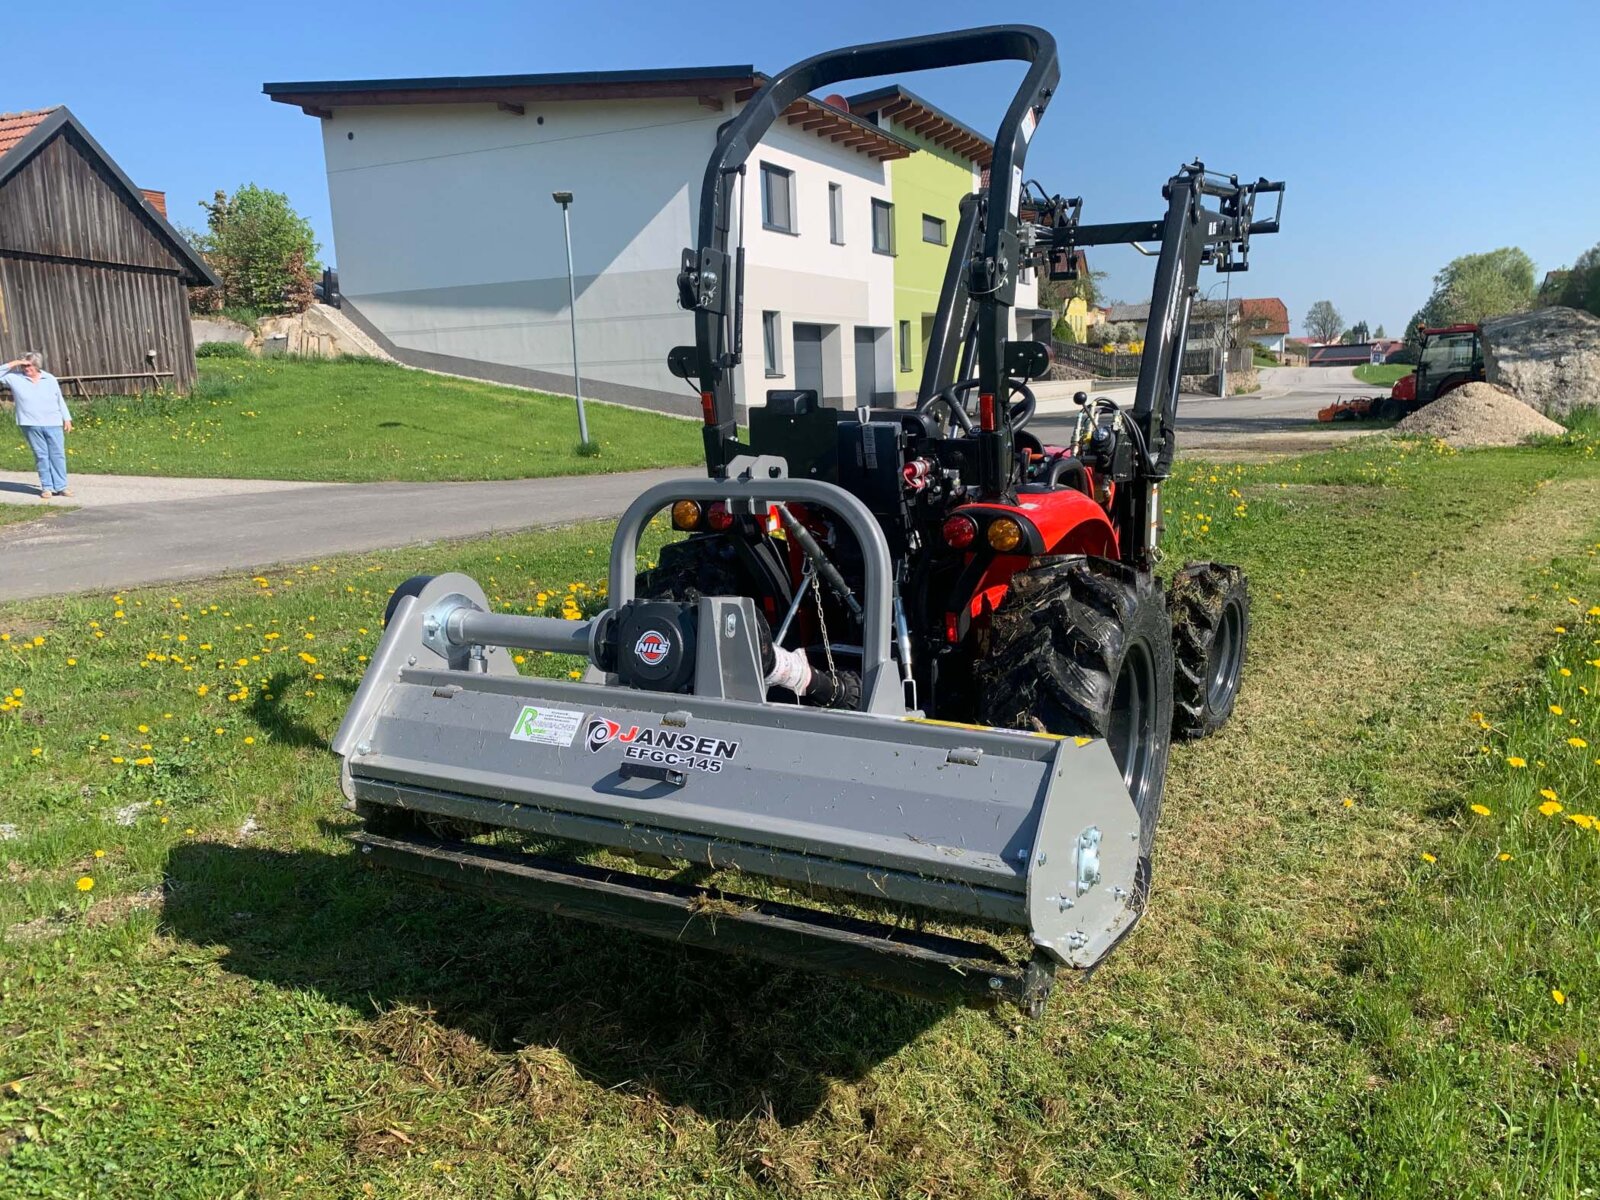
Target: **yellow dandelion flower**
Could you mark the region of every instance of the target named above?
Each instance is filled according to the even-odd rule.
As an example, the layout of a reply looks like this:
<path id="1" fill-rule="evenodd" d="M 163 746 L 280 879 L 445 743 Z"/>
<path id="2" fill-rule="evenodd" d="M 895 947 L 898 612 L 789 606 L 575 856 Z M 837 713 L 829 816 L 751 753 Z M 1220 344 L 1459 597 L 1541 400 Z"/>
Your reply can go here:
<path id="1" fill-rule="evenodd" d="M 1428 852 L 1422 852 L 1420 856 L 1423 862 L 1431 864 L 1437 861 L 1436 856 Z"/>
<path id="2" fill-rule="evenodd" d="M 1513 856 L 1509 853 L 1505 852 L 1501 852 L 1497 857 L 1499 862 L 1504 862 L 1512 860 Z"/>
<path id="3" fill-rule="evenodd" d="M 149 725 L 141 724 L 137 727 L 137 731 L 142 734 L 149 732 Z"/>
<path id="4" fill-rule="evenodd" d="M 198 696 L 203 697 L 209 693 L 209 685 L 202 684 L 197 687 L 196 692 Z"/>
<path id="5" fill-rule="evenodd" d="M 1566 627 L 1559 625 L 1554 626 L 1554 631 L 1560 634 L 1568 633 Z"/>
<path id="6" fill-rule="evenodd" d="M 1519 756 L 1509 756 L 1505 759 L 1512 768 L 1525 768 L 1527 764 L 1526 760 Z"/>
<path id="7" fill-rule="evenodd" d="M 1572 673 L 1570 669 L 1563 667 L 1559 669 L 1559 674 L 1564 677 L 1570 677 Z"/>
<path id="8" fill-rule="evenodd" d="M 245 745 L 252 745 L 256 742 L 253 736 L 246 736 L 243 740 Z"/>
<path id="9" fill-rule="evenodd" d="M 1586 740 L 1581 737 L 1574 736 L 1567 739 L 1567 744 L 1572 747 L 1582 749 L 1588 746 Z"/>
<path id="10" fill-rule="evenodd" d="M 1343 807 L 1347 808 L 1352 808 L 1355 803 L 1354 799 L 1350 797 L 1345 797 L 1342 802 Z"/>
<path id="11" fill-rule="evenodd" d="M 569 672 L 569 678 L 575 680 L 580 679 L 582 674 L 581 670 L 573 670 Z"/>
<path id="12" fill-rule="evenodd" d="M 1492 815 L 1491 809 L 1483 804 L 1476 803 L 1470 806 L 1472 812 L 1481 816 L 1487 816 Z"/>
<path id="13" fill-rule="evenodd" d="M 1590 814 L 1577 813 L 1575 814 L 1568 814 L 1565 819 L 1570 822 L 1587 831 L 1596 828 L 1596 819 Z"/>
<path id="14" fill-rule="evenodd" d="M 113 756 L 110 761 L 114 764 L 121 765 L 126 761 L 124 757 L 120 756 Z"/>
<path id="15" fill-rule="evenodd" d="M 1552 816 L 1563 811 L 1564 806 L 1554 800 L 1549 800 L 1539 806 L 1538 812 L 1546 816 Z"/>
<path id="16" fill-rule="evenodd" d="M 153 757 L 146 755 L 134 760 L 134 765 L 143 766 L 153 765 L 154 761 Z"/>
<path id="17" fill-rule="evenodd" d="M 66 661 L 67 666 L 77 666 L 77 658 L 69 657 Z"/>
<path id="18" fill-rule="evenodd" d="M 1540 789 L 1540 794 L 1549 800 L 1554 801 L 1558 799 L 1558 794 L 1554 789 L 1547 787 Z"/>
<path id="19" fill-rule="evenodd" d="M 76 885 L 77 889 L 81 892 L 90 892 L 96 884 L 92 877 L 86 875 L 78 878 Z"/>
<path id="20" fill-rule="evenodd" d="M 1555 715 L 1563 715 L 1564 713 L 1563 707 L 1555 703 L 1548 706 L 1550 712 Z"/>
<path id="21" fill-rule="evenodd" d="M 104 858 L 106 853 L 103 849 L 95 849 L 93 852 L 93 856 L 98 859 L 100 858 Z"/>
<path id="22" fill-rule="evenodd" d="M 1559 1006 L 1565 1004 L 1566 1000 L 1565 994 L 1558 988 L 1551 988 L 1551 999 Z"/>

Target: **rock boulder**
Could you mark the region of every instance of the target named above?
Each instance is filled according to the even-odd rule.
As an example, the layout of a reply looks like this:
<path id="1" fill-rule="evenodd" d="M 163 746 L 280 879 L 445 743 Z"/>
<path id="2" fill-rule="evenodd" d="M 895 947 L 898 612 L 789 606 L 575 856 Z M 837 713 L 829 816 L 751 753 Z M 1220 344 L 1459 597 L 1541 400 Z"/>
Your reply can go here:
<path id="1" fill-rule="evenodd" d="M 1556 306 L 1485 321 L 1482 328 L 1487 381 L 1513 392 L 1520 400 L 1544 413 L 1558 418 L 1577 407 L 1600 406 L 1600 318 L 1583 311 Z"/>

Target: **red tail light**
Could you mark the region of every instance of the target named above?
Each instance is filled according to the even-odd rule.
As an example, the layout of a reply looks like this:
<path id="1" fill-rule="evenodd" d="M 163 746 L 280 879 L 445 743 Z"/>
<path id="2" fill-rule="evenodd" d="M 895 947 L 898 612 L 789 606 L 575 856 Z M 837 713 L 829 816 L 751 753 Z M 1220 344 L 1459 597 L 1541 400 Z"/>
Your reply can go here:
<path id="1" fill-rule="evenodd" d="M 960 513 L 946 519 L 942 526 L 941 534 L 946 544 L 955 549 L 965 549 L 973 543 L 977 534 L 977 525 L 973 519 Z"/>
<path id="2" fill-rule="evenodd" d="M 701 394 L 701 401 L 704 425 L 712 425 L 716 424 L 714 392 L 704 390 Z"/>
<path id="3" fill-rule="evenodd" d="M 983 431 L 990 432 L 995 431 L 997 427 L 995 398 L 993 394 L 983 393 L 980 397 L 980 427 Z"/>
<path id="4" fill-rule="evenodd" d="M 724 502 L 718 501 L 712 504 L 707 513 L 707 523 L 710 529 L 717 532 L 723 532 L 729 529 L 734 525 L 735 519 Z"/>

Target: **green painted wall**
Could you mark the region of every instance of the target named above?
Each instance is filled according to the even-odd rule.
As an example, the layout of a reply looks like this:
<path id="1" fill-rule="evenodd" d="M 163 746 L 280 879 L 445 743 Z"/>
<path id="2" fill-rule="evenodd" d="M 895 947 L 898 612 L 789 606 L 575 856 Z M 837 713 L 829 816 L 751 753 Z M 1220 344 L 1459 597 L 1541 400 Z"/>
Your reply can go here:
<path id="1" fill-rule="evenodd" d="M 935 313 L 949 254 L 948 241 L 955 235 L 960 197 L 974 190 L 973 162 L 891 122 L 893 132 L 921 147 L 916 153 L 890 163 L 895 241 L 895 317 L 894 342 L 896 391 L 903 396 L 915 392 L 921 377 L 925 345 L 922 322 Z M 922 215 L 944 219 L 946 245 L 936 245 L 923 241 Z M 912 340 L 910 370 L 902 370 L 900 343 L 901 322 L 910 322 Z"/>

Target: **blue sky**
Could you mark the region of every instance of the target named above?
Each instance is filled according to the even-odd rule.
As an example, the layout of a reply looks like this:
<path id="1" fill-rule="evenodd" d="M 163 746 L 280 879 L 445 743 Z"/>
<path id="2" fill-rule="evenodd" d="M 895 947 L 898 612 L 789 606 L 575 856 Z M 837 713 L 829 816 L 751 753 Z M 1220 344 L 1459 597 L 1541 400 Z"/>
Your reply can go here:
<path id="1" fill-rule="evenodd" d="M 1252 271 L 1233 280 L 1235 294 L 1283 296 L 1296 330 L 1312 301 L 1330 298 L 1346 318 L 1397 331 L 1428 294 L 1432 274 L 1453 256 L 1509 244 L 1523 246 L 1541 271 L 1563 265 L 1600 238 L 1600 6 L 1594 0 L 1340 5 L 1151 3 L 1108 5 L 759 5 L 720 2 L 603 4 L 350 2 L 302 6 L 80 2 L 29 8 L 24 23 L 6 22 L 0 111 L 67 103 L 140 185 L 167 189 L 174 219 L 196 225 L 199 200 L 247 181 L 285 191 L 315 225 L 327 259 L 334 258 L 317 122 L 259 94 L 264 80 L 529 72 L 752 62 L 767 71 L 829 46 L 1011 20 L 1045 24 L 1061 44 L 1063 84 L 1031 148 L 1028 173 L 1061 194 L 1084 194 L 1086 221 L 1158 216 L 1160 185 L 1180 162 L 1198 156 L 1218 170 L 1287 180 L 1284 233 L 1255 243 Z M 912 88 L 980 130 L 992 131 L 1020 73 L 1009 64 L 906 77 Z M 1096 257 L 1116 299 L 1147 299 L 1148 262 L 1120 248 Z"/>

